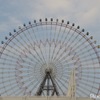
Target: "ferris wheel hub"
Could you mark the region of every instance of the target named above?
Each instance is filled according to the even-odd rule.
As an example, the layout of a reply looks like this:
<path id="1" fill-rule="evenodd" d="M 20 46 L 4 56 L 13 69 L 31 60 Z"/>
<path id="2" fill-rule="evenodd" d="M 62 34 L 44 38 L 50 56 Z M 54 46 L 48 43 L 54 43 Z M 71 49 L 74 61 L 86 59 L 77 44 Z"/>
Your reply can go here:
<path id="1" fill-rule="evenodd" d="M 44 74 L 45 77 L 45 74 L 49 73 L 50 74 L 51 74 L 53 78 L 56 76 L 56 72 L 55 65 L 52 63 L 48 63 L 48 65 L 46 64 L 45 63 L 42 67 L 42 71 Z"/>
<path id="2" fill-rule="evenodd" d="M 52 74 L 52 68 L 47 68 L 45 71 L 45 73 L 49 73 Z"/>

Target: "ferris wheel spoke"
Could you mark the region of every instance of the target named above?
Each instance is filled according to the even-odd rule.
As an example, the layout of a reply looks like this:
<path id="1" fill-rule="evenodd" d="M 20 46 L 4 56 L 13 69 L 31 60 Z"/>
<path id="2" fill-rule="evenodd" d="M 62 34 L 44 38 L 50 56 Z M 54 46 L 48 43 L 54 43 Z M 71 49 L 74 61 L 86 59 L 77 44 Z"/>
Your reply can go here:
<path id="1" fill-rule="evenodd" d="M 34 65 L 39 64 L 36 62 L 32 64 L 31 62 L 24 61 L 20 63 L 18 61 L 17 63 L 18 65 L 23 68 L 23 67 L 26 68 L 34 68 Z M 27 65 L 22 65 L 25 64 Z"/>
<path id="2" fill-rule="evenodd" d="M 60 55 L 58 58 L 57 56 L 62 48 L 62 45 L 65 43 L 61 43 L 61 44 L 54 58 L 55 60 L 57 58 L 58 59 L 62 57 L 65 52 L 66 48 L 64 50 Z M 70 30 L 69 30 L 67 34 L 71 33 L 70 32 Z M 65 29 L 66 29 L 66 28 L 65 27 Z M 70 27 L 70 29 L 71 29 L 71 28 Z M 65 30 L 64 29 L 64 31 L 65 31 Z"/>
<path id="3" fill-rule="evenodd" d="M 26 55 L 28 51 L 35 59 L 36 57 L 36 61 L 37 60 L 41 61 L 38 59 L 37 58 L 31 51 L 25 47 L 23 48 L 25 48 L 25 52 L 23 52 L 25 56 Z M 28 48 L 29 46 L 26 42 L 27 46 Z M 34 48 L 33 45 L 32 48 Z M 34 51 L 37 53 L 35 50 Z M 22 37 L 21 38 L 22 40 Z M 24 42 L 25 42 L 25 41 L 24 40 Z M 23 50 L 22 49 L 22 51 L 23 51 Z M 21 53 L 21 52 L 20 51 L 20 53 Z"/>
<path id="4" fill-rule="evenodd" d="M 78 84 L 81 84 L 86 87 L 87 86 L 88 87 L 92 87 L 92 88 L 97 90 L 98 88 L 96 86 L 89 84 L 86 83 L 82 81 Z M 87 87 L 86 89 L 88 89 Z M 92 90 L 92 89 L 91 88 L 91 90 Z"/>
<path id="5" fill-rule="evenodd" d="M 93 71 L 93 68 L 92 70 L 93 72 L 87 71 L 85 72 L 86 71 L 82 71 L 83 74 L 91 74 L 89 75 L 93 74 L 96 75 L 94 74 L 95 72 L 95 70 Z M 96 72 L 96 73 L 100 74 L 99 72 Z M 87 69 L 88 69 L 88 68 L 87 67 Z"/>
<path id="6" fill-rule="evenodd" d="M 61 39 L 65 38 L 64 37 L 64 35 L 66 31 L 67 27 L 64 27 L 64 29 L 61 35 Z M 63 45 L 63 41 L 62 44 L 60 45 Z"/>
<path id="7" fill-rule="evenodd" d="M 15 68 L 8 68 L 2 67 L 0 68 L 1 72 L 3 70 L 8 70 L 15 71 Z"/>
<path id="8" fill-rule="evenodd" d="M 17 71 L 16 72 L 16 77 L 23 77 L 21 78 L 29 76 L 30 75 L 28 70 L 27 73 L 24 73 L 24 71 L 19 70 Z M 28 79 L 30 79 L 29 77 Z M 32 77 L 32 76 L 31 75 L 31 77 Z"/>
<path id="9" fill-rule="evenodd" d="M 66 35 L 63 41 L 62 40 L 62 44 L 64 44 L 68 37 L 68 35 L 69 35 L 72 28 L 72 26 L 71 26 L 66 34 Z M 67 43 L 69 42 L 68 40 Z"/>
<path id="10" fill-rule="evenodd" d="M 56 21 L 54 32 L 54 39 L 55 39 L 57 32 L 57 25 L 58 21 Z"/>
<path id="11" fill-rule="evenodd" d="M 83 83 L 80 87 L 86 91 L 87 92 L 91 93 L 91 92 L 95 94 L 95 92 L 90 91 L 93 89 L 89 90 L 87 87 L 86 89 L 84 85 L 83 87 Z"/>
<path id="12" fill-rule="evenodd" d="M 0 93 L 1 96 L 5 94 L 6 93 L 8 97 L 8 94 L 5 92 L 10 91 L 8 88 L 8 90 L 4 90 L 4 91 Z M 4 87 L 3 86 L 3 88 L 4 88 Z"/>
<path id="13" fill-rule="evenodd" d="M 82 92 L 78 91 L 76 91 L 76 95 L 77 93 L 78 97 L 82 97 L 83 96 Z"/>
<path id="14" fill-rule="evenodd" d="M 64 95 L 66 95 L 64 91 L 62 89 L 59 84 L 60 83 L 56 81 L 56 78 L 55 81 L 58 87 L 63 94 Z"/>
<path id="15" fill-rule="evenodd" d="M 69 42 L 69 46 L 72 45 L 71 42 L 71 38 L 72 40 L 77 29 L 75 29 L 72 33 L 68 40 Z M 67 44 L 68 44 L 68 43 L 67 42 Z"/>
<path id="16" fill-rule="evenodd" d="M 31 76 L 27 74 L 27 75 L 21 77 L 25 78 L 27 79 L 22 80 L 23 83 L 31 83 L 29 80 L 33 81 L 31 79 L 33 78 L 34 80 L 34 76 Z M 27 77 L 27 76 L 28 76 L 29 77 Z M 35 80 L 36 80 L 36 79 L 35 78 Z"/>
<path id="17" fill-rule="evenodd" d="M 79 94 L 81 93 L 76 91 L 76 97 L 81 97 L 83 96 Z"/>
<path id="18" fill-rule="evenodd" d="M 8 62 L 6 63 L 10 62 L 8 63 L 13 62 L 11 63 L 16 64 L 17 63 L 15 59 L 13 59 L 1 58 L 2 60 Z M 23 63 L 24 63 L 34 66 L 32 65 L 36 65 L 33 63 L 28 61 L 24 61 L 23 59 Z M 33 68 L 31 66 L 29 67 Z M 35 63 L 37 63 L 36 61 Z M 22 65 L 21 64 L 21 66 L 22 66 Z"/>
<path id="19" fill-rule="evenodd" d="M 35 39 L 38 44 L 38 41 L 36 35 L 32 26 L 31 24 L 31 29 L 34 36 L 33 36 Z"/>
<path id="20" fill-rule="evenodd" d="M 94 76 L 89 77 L 91 76 L 87 74 L 86 76 L 85 73 L 83 77 L 82 75 L 82 79 L 85 81 L 87 81 L 87 80 L 83 78 L 86 77 L 89 79 L 94 79 Z M 94 82 L 92 81 L 90 80 L 90 82 Z"/>
<path id="21" fill-rule="evenodd" d="M 27 88 L 31 87 L 36 80 L 37 79 L 34 80 L 27 83 Z"/>
<path id="22" fill-rule="evenodd" d="M 37 83 L 37 79 L 32 80 L 34 81 L 29 82 L 29 84 L 27 84 L 27 87 L 29 87 L 35 83 L 36 81 Z M 39 80 L 38 81 L 38 82 L 42 80 L 41 79 Z"/>
<path id="23" fill-rule="evenodd" d="M 29 44 L 24 40 L 26 39 L 27 41 L 27 38 L 23 30 L 24 29 L 21 29 L 21 34 L 22 32 L 25 37 L 23 40 L 23 38 L 20 34 L 20 33 L 17 33 L 17 34 L 20 38 L 26 45 L 28 47 L 31 45 L 27 45 Z M 23 47 L 27 49 L 21 42 L 20 43 Z M 15 37 L 18 42 L 19 40 Z"/>
<path id="24" fill-rule="evenodd" d="M 85 40 L 85 41 L 81 42 L 81 44 L 79 44 L 79 45 L 78 44 L 80 41 L 83 40 L 84 38 L 83 38 L 85 35 L 79 39 L 75 44 L 73 44 L 75 48 L 72 49 L 77 50 L 77 48 L 80 48 L 82 45 L 84 45 L 85 43 L 88 42 L 89 39 Z M 77 45 L 78 45 L 78 46 Z"/>
<path id="25" fill-rule="evenodd" d="M 72 57 L 74 56 L 68 58 L 68 56 L 66 55 L 61 59 L 57 60 L 59 63 L 59 60 L 62 64 L 63 61 L 63 63 L 72 61 Z M 67 56 L 68 59 L 66 59 Z"/>
<path id="26" fill-rule="evenodd" d="M 91 53 L 88 55 L 87 56 L 80 57 L 82 60 L 85 60 L 85 58 L 92 57 L 91 59 L 93 59 L 93 60 L 98 60 L 96 59 L 96 55 L 94 53 Z M 95 59 L 94 59 L 95 56 Z M 93 57 L 92 56 L 93 56 Z M 99 58 L 99 57 L 98 58 Z M 99 62 L 99 61 L 98 62 Z"/>
<path id="27" fill-rule="evenodd" d="M 79 85 L 77 85 L 81 87 L 82 85 L 86 87 L 83 88 L 90 87 L 91 87 L 91 83 L 88 83 L 88 80 L 86 84 L 84 81 L 85 80 L 81 81 L 77 84 L 81 84 L 81 86 Z M 93 86 L 92 84 L 92 88 L 95 88 Z M 94 82 L 93 81 L 93 83 L 94 83 Z M 85 83 L 85 84 L 84 85 L 84 83 Z"/>
<path id="28" fill-rule="evenodd" d="M 18 54 L 15 54 L 18 52 L 14 52 L 8 49 L 5 50 L 10 53 L 14 56 L 17 56 L 18 58 Z"/>
<path id="29" fill-rule="evenodd" d="M 57 60 L 57 55 L 58 55 L 61 49 L 61 45 L 55 55 L 55 57 L 53 58 L 54 62 L 56 58 Z"/>
<path id="30" fill-rule="evenodd" d="M 95 53 L 92 53 L 82 56 L 79 57 L 83 60 L 86 58 L 90 57 L 92 55 L 94 58 L 96 56 Z M 73 59 L 75 58 L 74 56 Z M 96 60 L 97 60 L 97 59 L 96 58 Z"/>
<path id="31" fill-rule="evenodd" d="M 82 68 L 83 71 L 88 69 L 91 70 L 89 69 L 93 70 L 95 69 L 98 70 L 100 68 L 96 62 L 95 67 L 93 67 L 89 66 L 85 67 Z"/>
<path id="32" fill-rule="evenodd" d="M 35 38 L 38 44 L 39 41 L 37 37 L 39 36 L 37 34 L 39 31 L 38 27 L 33 27 L 35 28 L 32 27 L 32 30 L 34 34 Z M 36 26 L 40 26 L 41 25 L 37 25 L 39 24 L 35 22 L 35 24 Z M 37 33 L 36 34 L 36 32 L 37 32 Z"/>
<path id="33" fill-rule="evenodd" d="M 56 44 L 59 40 L 59 35 L 61 34 L 62 22 L 61 25 L 58 27 L 60 27 L 58 31 L 57 38 L 55 38 L 55 40 Z"/>
<path id="34" fill-rule="evenodd" d="M 88 97 L 87 91 L 86 91 L 83 89 L 79 87 L 76 88 L 83 94 L 81 95 L 83 95 L 87 97 Z M 89 92 L 90 94 L 90 91 Z"/>
<path id="35" fill-rule="evenodd" d="M 47 26 L 48 28 L 47 23 L 46 21 L 45 26 L 45 31 L 46 29 L 45 37 L 45 41 L 47 39 L 48 35 L 48 31 Z"/>
<path id="36" fill-rule="evenodd" d="M 0 63 L 2 65 L 6 65 L 13 66 L 17 66 L 17 64 L 5 63 Z"/>
<path id="37" fill-rule="evenodd" d="M 22 50 L 23 52 L 23 49 L 17 44 L 13 41 L 12 40 L 13 45 L 17 47 L 17 51 L 21 52 L 18 50 Z M 9 45 L 9 47 L 15 48 L 14 47 Z"/>
<path id="38" fill-rule="evenodd" d="M 89 78 L 90 80 L 88 82 L 90 84 L 90 83 L 95 83 L 97 85 L 99 82 L 96 81 L 91 81 L 91 79 L 96 78 L 98 79 L 98 77 L 92 77 L 92 78 Z M 83 77 L 82 78 L 83 81 L 87 82 L 87 79 Z M 95 80 L 95 79 L 94 80 Z"/>
<path id="39" fill-rule="evenodd" d="M 30 91 L 34 91 L 35 88 L 40 84 L 41 80 L 38 80 L 34 86 L 32 87 Z M 37 90 L 36 89 L 36 91 L 37 91 Z"/>
<path id="40" fill-rule="evenodd" d="M 16 61 L 4 58 L 0 58 L 5 61 L 6 61 L 9 65 L 11 61 L 12 63 L 10 64 L 18 64 L 18 61 Z M 31 64 L 33 63 L 26 61 L 28 62 L 24 61 L 23 62 L 28 64 L 33 66 L 35 64 Z M 33 68 L 31 66 L 29 67 Z M 4 65 L 6 64 L 5 62 Z M 21 64 L 20 66 L 22 66 Z M 1 64 L 2 64 L 2 63 L 1 62 Z"/>
<path id="41" fill-rule="evenodd" d="M 12 94 L 13 94 L 14 91 L 15 95 L 18 95 L 18 96 L 24 92 L 24 89 L 23 89 L 16 84 L 13 91 L 9 96 Z M 17 93 L 18 94 L 16 94 L 16 93 Z"/>
<path id="42" fill-rule="evenodd" d="M 70 32 L 72 27 L 71 27 L 68 32 L 66 37 L 64 38 L 68 38 L 67 37 Z M 64 50 L 58 58 L 60 58 L 65 52 L 65 50 Z M 56 55 L 55 58 L 59 52 L 61 48 L 60 48 L 56 54 Z M 61 43 L 64 44 L 64 42 Z M 68 41 L 67 42 L 68 44 Z"/>
<path id="43" fill-rule="evenodd" d="M 8 63 L 3 62 L 1 63 L 0 61 L 0 65 L 4 65 L 9 66 L 16 67 L 20 64 L 16 63 L 12 62 L 14 63 L 10 63 L 6 62 Z M 24 67 L 22 65 L 19 66 Z M 31 65 L 30 67 L 32 68 Z M 26 66 L 25 65 L 25 67 L 26 67 Z"/>
<path id="44" fill-rule="evenodd" d="M 89 44 L 84 47 L 80 49 L 79 50 L 82 51 L 78 53 L 78 50 L 77 52 L 78 55 L 82 55 L 80 54 L 84 55 L 82 54 L 87 53 L 88 50 L 88 52 L 95 49 L 97 47 L 95 46 L 91 48 L 87 48 L 90 46 Z M 91 42 L 91 44 L 92 44 L 92 43 Z M 74 49 L 73 48 L 73 50 L 74 50 Z M 85 50 L 85 51 L 84 52 L 84 50 Z"/>
<path id="45" fill-rule="evenodd" d="M 22 46 L 20 47 L 27 49 L 25 50 L 29 50 L 26 48 L 29 47 L 29 46 L 23 39 L 20 35 L 19 33 L 19 35 L 21 39 L 22 40 L 27 44 L 27 47 L 25 47 L 23 43 L 21 42 L 15 37 L 15 40 Z"/>
<path id="46" fill-rule="evenodd" d="M 88 42 L 88 45 L 85 46 L 85 48 L 91 45 L 93 46 L 92 44 L 95 42 L 90 42 L 91 37 L 89 38 L 84 37 L 87 39 L 80 44 L 81 45 L 75 46 L 74 50 L 77 50 L 78 49 Z M 80 50 L 86 50 L 84 48 Z M 74 44 L 77 45 L 77 44 L 78 43 Z M 84 34 L 83 37 L 85 36 Z M 95 47 L 92 48 L 94 49 Z M 80 41 L 80 40 L 79 39 L 79 41 Z"/>
<path id="47" fill-rule="evenodd" d="M 0 74 L 3 73 L 4 74 L 8 73 L 13 74 L 15 73 L 15 71 L 11 71 L 7 70 L 8 71 L 2 71 Z"/>
<path id="48" fill-rule="evenodd" d="M 43 96 L 45 96 L 44 92 L 43 91 Z"/>
<path id="49" fill-rule="evenodd" d="M 32 69 L 27 69 L 29 70 L 25 69 L 22 71 L 23 70 L 16 69 L 20 72 L 21 71 L 21 73 L 33 73 Z"/>
<path id="50" fill-rule="evenodd" d="M 26 26 L 27 30 L 26 28 L 27 32 L 27 34 L 31 35 L 30 36 L 31 41 L 33 42 L 31 42 L 32 48 L 33 46 L 33 44 L 32 43 L 34 43 L 34 41 L 32 37 L 34 36 L 30 33 L 30 32 Z"/>
<path id="51" fill-rule="evenodd" d="M 49 59 L 48 57 L 49 60 L 48 61 L 50 62 L 50 58 L 51 48 L 51 44 L 48 45 L 50 45 L 49 48 Z"/>
<path id="52" fill-rule="evenodd" d="M 68 75 L 63 75 L 64 78 L 69 78 L 70 77 L 70 73 L 69 75 L 67 74 Z M 67 80 L 67 82 L 68 82 L 68 81 Z"/>
<path id="53" fill-rule="evenodd" d="M 66 54 L 65 55 L 66 49 L 66 47 L 63 52 L 60 54 L 58 58 L 56 58 L 57 61 L 62 60 L 69 56 L 71 51 L 71 48 L 70 51 Z M 66 56 L 63 56 L 64 55 Z"/>
<path id="54" fill-rule="evenodd" d="M 70 44 L 72 47 L 76 46 L 71 44 L 75 43 L 76 40 L 77 42 L 78 38 L 82 32 L 80 31 L 77 30 L 79 29 L 74 29 L 74 30 L 76 34 L 76 35 L 73 39 Z"/>
<path id="55" fill-rule="evenodd" d="M 4 81 L 3 83 L 3 87 L 0 87 L 0 89 L 3 89 L 5 86 L 5 88 L 10 86 L 14 86 L 12 85 L 17 83 L 14 81 L 14 82 L 4 85 Z M 8 89 L 8 91 L 9 91 L 9 90 Z"/>
<path id="56" fill-rule="evenodd" d="M 66 63 L 66 61 L 71 61 L 72 60 L 74 56 L 66 60 L 65 59 L 66 57 L 69 57 L 65 55 L 61 60 L 62 62 L 63 60 L 64 59 Z M 81 62 L 83 62 L 87 61 L 86 57 L 91 56 L 89 55 L 87 56 L 81 57 L 82 60 L 82 58 L 86 59 Z M 94 60 L 96 60 L 96 58 L 89 58 L 88 61 L 91 61 L 91 59 Z M 92 55 L 93 57 L 93 54 Z M 64 58 L 64 57 L 65 57 L 65 58 Z"/>
<path id="57" fill-rule="evenodd" d="M 34 47 L 35 54 L 36 53 L 39 58 L 40 62 L 44 63 L 43 59 L 41 58 L 39 54 Z"/>
<path id="58" fill-rule="evenodd" d="M 58 60 L 59 61 L 62 63 L 66 63 L 71 62 L 74 64 L 76 62 L 80 59 L 79 57 L 74 55 L 70 56 L 69 55 L 65 55 L 63 58 Z M 74 58 L 75 56 L 75 60 Z"/>
<path id="59" fill-rule="evenodd" d="M 89 59 L 91 58 L 82 60 L 80 61 L 83 62 L 83 63 L 87 61 L 90 62 L 95 62 L 97 60 L 96 57 L 94 58 L 93 58 Z"/>
<path id="60" fill-rule="evenodd" d="M 63 61 L 65 62 L 62 62 L 65 69 L 66 68 L 68 71 L 69 69 L 70 68 L 71 68 L 74 64 L 76 62 L 72 62 L 68 63 L 67 61 Z M 70 67 L 70 66 L 71 66 L 71 67 Z"/>
<path id="61" fill-rule="evenodd" d="M 26 31 L 22 31 L 23 34 L 25 38 L 24 39 L 26 38 L 27 42 L 23 41 L 26 43 L 27 47 L 32 46 L 33 48 L 33 45 L 30 40 L 27 36 L 26 33 L 27 35 Z M 27 43 L 28 41 L 29 45 Z M 29 33 L 29 35 L 30 35 L 30 34 Z M 22 40 L 22 37 L 21 38 Z"/>
<path id="62" fill-rule="evenodd" d="M 38 58 L 34 55 L 33 55 L 35 59 L 35 60 L 40 61 L 39 59 L 36 59 Z M 12 57 L 15 57 L 15 55 L 14 56 L 11 56 L 5 53 L 5 55 Z M 21 52 L 16 49 L 14 50 L 17 50 L 20 54 Z M 27 57 L 25 52 L 24 51 L 24 55 Z M 13 48 L 13 47 L 9 45 L 9 47 Z M 28 59 L 31 59 L 32 61 L 32 59 L 28 57 Z M 18 55 L 19 54 L 16 54 L 17 57 Z M 15 58 L 17 59 L 19 58 Z M 31 52 L 30 53 L 31 55 Z M 22 58 L 22 57 L 21 56 L 21 58 Z"/>
<path id="63" fill-rule="evenodd" d="M 49 35 L 50 38 L 50 43 L 52 40 L 52 36 L 51 38 L 52 34 L 52 23 L 51 21 L 50 30 L 50 34 L 49 32 L 50 36 Z"/>
<path id="64" fill-rule="evenodd" d="M 68 76 L 67 79 L 64 79 L 67 77 L 62 77 L 62 81 L 68 84 L 69 83 L 68 80 Z"/>
<path id="65" fill-rule="evenodd" d="M 53 60 L 55 56 L 54 56 L 56 48 L 56 44 L 55 43 L 54 47 L 51 59 L 52 59 L 52 62 Z"/>
<path id="66" fill-rule="evenodd" d="M 40 59 L 41 60 L 43 59 L 39 56 L 38 52 L 35 51 L 37 50 L 34 50 L 38 56 Z M 32 44 L 29 39 L 28 39 L 26 35 L 25 36 L 30 43 L 33 48 L 34 48 Z M 25 34 L 24 31 L 23 33 Z M 33 56 L 32 52 L 31 53 Z"/>
<path id="67" fill-rule="evenodd" d="M 18 85 L 13 85 L 15 86 L 11 86 L 11 88 L 10 88 L 4 91 L 7 91 L 5 92 L 9 91 L 9 95 L 7 96 L 12 96 L 10 95 L 15 94 L 16 91 L 13 90 L 17 88 L 16 86 Z M 11 91 L 12 91 L 12 92 L 11 93 Z M 2 94 L 3 94 L 3 93 L 2 92 Z"/>
<path id="68" fill-rule="evenodd" d="M 4 61 L 8 62 L 12 62 L 16 63 L 15 59 L 8 59 L 7 57 L 3 57 L 1 58 L 2 62 Z"/>
<path id="69" fill-rule="evenodd" d="M 15 78 L 15 77 L 8 79 L 0 82 L 0 84 L 2 84 L 6 82 L 13 81 L 17 80 Z"/>
<path id="70" fill-rule="evenodd" d="M 22 89 L 18 90 L 20 89 L 16 87 L 18 86 L 16 86 L 14 91 L 15 95 L 22 96 L 20 95 L 24 94 L 24 91 Z M 13 93 L 12 91 L 12 93 L 11 96 Z"/>
<path id="71" fill-rule="evenodd" d="M 2 79 L 8 79 L 9 77 L 9 76 L 4 76 L 0 77 L 0 79 L 4 80 Z M 15 76 L 11 75 L 10 74 L 10 79 L 11 78 L 15 78 Z"/>
<path id="72" fill-rule="evenodd" d="M 19 58 L 14 56 L 7 54 L 9 53 L 1 53 L 7 57 L 14 58 L 14 59 L 18 59 Z"/>
<path id="73" fill-rule="evenodd" d="M 76 41 L 79 36 L 81 32 L 77 34 L 70 44 L 70 45 L 67 46 L 66 51 L 69 47 L 69 46 L 74 48 L 75 45 L 72 46 L 72 45 L 75 41 L 75 39 Z"/>
<path id="74" fill-rule="evenodd" d="M 41 53 L 43 61 L 46 63 L 46 60 L 40 47 L 39 48 L 39 49 Z"/>
<path id="75" fill-rule="evenodd" d="M 54 33 L 53 41 L 55 42 L 54 45 L 55 45 L 53 51 L 51 58 L 53 60 L 55 52 L 56 46 L 56 42 L 57 38 L 56 40 L 57 28 L 57 21 L 56 23 Z"/>
<path id="76" fill-rule="evenodd" d="M 56 78 L 56 80 L 60 82 L 64 88 L 68 89 L 66 86 L 60 79 Z"/>
<path id="77" fill-rule="evenodd" d="M 89 63 L 85 64 L 87 63 L 83 64 L 85 63 L 82 64 L 83 68 L 87 68 L 85 67 L 89 68 L 87 67 L 91 65 L 92 67 L 93 65 L 92 63 Z M 98 61 L 93 64 L 95 65 L 98 64 Z"/>

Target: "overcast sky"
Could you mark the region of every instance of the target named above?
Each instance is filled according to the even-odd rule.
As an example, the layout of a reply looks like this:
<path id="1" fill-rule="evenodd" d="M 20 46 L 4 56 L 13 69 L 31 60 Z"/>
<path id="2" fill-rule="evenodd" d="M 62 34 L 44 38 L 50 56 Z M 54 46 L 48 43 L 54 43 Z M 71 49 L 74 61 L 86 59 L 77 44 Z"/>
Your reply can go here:
<path id="1" fill-rule="evenodd" d="M 85 29 L 85 30 L 90 32 L 93 37 L 94 35 L 94 40 L 96 40 L 98 41 L 97 44 L 100 44 L 100 0 L 0 0 L 0 41 L 4 40 L 4 37 L 9 35 L 8 34 L 8 33 L 13 31 L 13 29 L 17 29 L 19 27 L 17 26 L 22 26 L 23 23 L 28 23 L 29 21 L 33 21 L 34 19 L 38 19 L 42 18 L 43 19 L 47 17 L 48 18 L 52 18 L 56 19 L 59 18 L 60 20 L 64 19 L 65 21 L 65 22 L 69 20 L 71 23 L 75 23 L 76 25 L 80 25 L 80 27 Z"/>

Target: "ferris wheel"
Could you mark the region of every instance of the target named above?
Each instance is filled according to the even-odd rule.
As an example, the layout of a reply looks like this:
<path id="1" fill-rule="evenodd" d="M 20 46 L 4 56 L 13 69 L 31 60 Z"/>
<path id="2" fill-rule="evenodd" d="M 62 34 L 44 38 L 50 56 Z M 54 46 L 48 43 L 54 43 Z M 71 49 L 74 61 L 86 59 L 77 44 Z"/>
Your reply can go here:
<path id="1" fill-rule="evenodd" d="M 100 88 L 100 59 L 98 47 L 99 49 L 100 47 L 96 45 L 96 41 L 93 41 L 93 36 L 89 36 L 89 32 L 85 33 L 83 28 L 81 31 L 79 26 L 75 27 L 75 24 L 70 25 L 69 21 L 66 22 L 65 23 L 63 19 L 62 21 L 50 19 L 49 21 L 46 17 L 45 20 L 40 19 L 39 21 L 34 20 L 33 24 L 30 21 L 28 25 L 25 24 L 17 30 L 14 29 L 14 32 L 8 34 L 10 35 L 5 37 L 5 41 L 1 41 L 2 47 L 0 51 L 0 95 L 3 96 L 36 96 L 34 95 L 43 96 L 51 96 L 55 95 L 60 96 L 65 96 L 67 95 L 70 82 L 71 71 L 75 70 L 75 80 L 76 84 L 75 85 L 76 89 L 75 93 L 77 97 L 88 97 L 91 93 L 98 94 L 99 94 Z"/>

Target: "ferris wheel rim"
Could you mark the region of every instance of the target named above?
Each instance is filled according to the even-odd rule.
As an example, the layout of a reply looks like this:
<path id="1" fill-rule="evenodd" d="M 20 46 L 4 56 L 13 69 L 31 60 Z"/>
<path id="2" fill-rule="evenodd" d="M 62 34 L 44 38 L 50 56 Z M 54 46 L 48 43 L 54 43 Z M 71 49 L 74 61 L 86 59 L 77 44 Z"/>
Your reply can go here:
<path id="1" fill-rule="evenodd" d="M 51 22 L 46 21 L 44 22 L 35 22 L 35 24 L 29 24 L 27 27 L 24 23 L 24 27 L 19 29 L 19 30 L 14 32 L 14 34 L 12 34 L 12 36 L 8 39 L 7 40 L 4 44 L 1 50 L 0 54 L 0 58 L 1 58 L 4 51 L 11 41 L 17 37 L 19 35 L 25 31 L 29 29 L 43 25 L 51 25 L 65 27 L 68 29 L 73 30 L 71 31 L 75 31 L 76 34 L 78 34 L 85 39 L 92 48 L 94 51 L 94 55 L 95 53 L 98 60 L 99 65 L 100 67 L 100 59 L 99 54 L 96 47 L 90 39 L 90 38 L 85 35 L 84 35 L 83 31 L 78 30 L 78 28 L 74 28 L 73 24 L 72 26 L 68 24 L 64 24 L 62 21 L 62 23 L 56 22 L 51 21 Z M 99 92 L 99 89 L 98 90 Z"/>
<path id="2" fill-rule="evenodd" d="M 30 21 L 28 26 L 25 25 L 25 23 L 23 28 L 19 28 L 21 29 L 17 31 L 5 42 L 5 45 L 1 48 L 0 52 L 1 50 L 0 55 L 1 58 L 2 53 L 10 42 L 18 35 L 22 33 L 22 32 L 27 30 L 31 28 L 37 27 L 43 25 L 55 25 L 65 27 L 74 31 L 79 34 L 84 38 L 87 40 L 87 41 L 91 46 L 94 50 L 96 54 L 99 59 L 99 63 L 100 65 L 100 60 L 99 55 L 96 48 L 95 49 L 94 43 L 92 43 L 88 37 L 84 35 L 84 33 L 77 28 L 74 28 L 73 23 L 72 26 L 68 24 L 64 24 L 64 22 L 60 23 L 62 22 L 55 21 L 57 22 L 51 21 L 52 22 L 45 21 L 43 22 L 36 22 L 33 24 L 30 23 Z M 36 21 L 35 19 L 34 21 Z M 62 19 L 62 21 L 63 21 L 63 20 Z M 83 30 L 84 30 L 84 29 L 83 28 Z"/>

